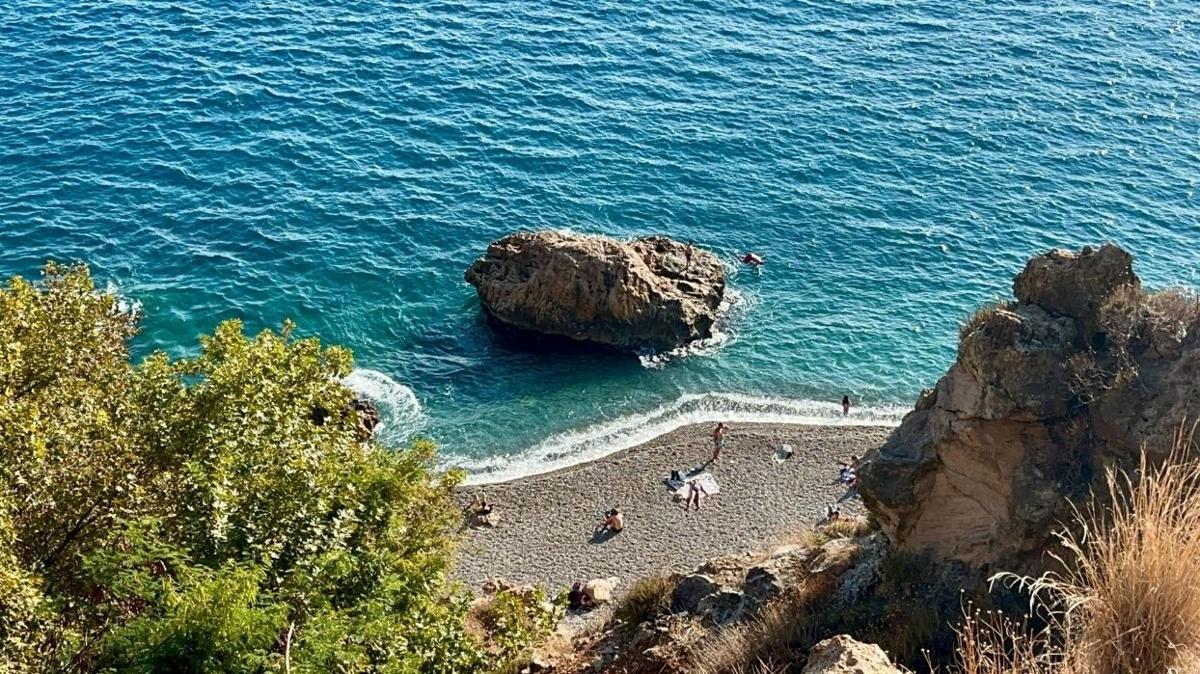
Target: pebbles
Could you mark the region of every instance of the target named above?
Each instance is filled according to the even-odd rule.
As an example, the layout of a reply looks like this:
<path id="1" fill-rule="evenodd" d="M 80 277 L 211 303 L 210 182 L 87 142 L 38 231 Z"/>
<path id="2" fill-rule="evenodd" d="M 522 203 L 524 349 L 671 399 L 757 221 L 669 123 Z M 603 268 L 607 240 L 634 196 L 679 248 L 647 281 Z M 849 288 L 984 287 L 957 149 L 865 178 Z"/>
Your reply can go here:
<path id="1" fill-rule="evenodd" d="M 704 462 L 711 454 L 710 426 L 686 426 L 649 442 L 599 460 L 550 473 L 498 484 L 464 487 L 460 494 L 464 506 L 472 493 L 483 494 L 503 517 L 496 527 L 465 530 L 456 575 L 475 589 L 488 578 L 501 576 L 514 582 L 542 584 L 555 591 L 577 580 L 618 576 L 626 588 L 635 578 L 661 571 L 686 572 L 714 557 L 760 549 L 773 538 L 819 520 L 826 504 L 847 496 L 846 485 L 836 482 L 838 462 L 882 444 L 891 428 L 735 423 L 725 442 L 720 462 L 707 467 L 720 484 L 721 492 L 704 500 L 699 511 L 686 509 L 673 499 L 663 480 L 672 470 L 687 470 Z M 625 514 L 625 531 L 609 536 L 592 535 L 602 513 L 615 506 Z M 862 508 L 855 496 L 843 502 L 843 514 L 855 515 Z M 776 448 L 785 443 L 792 446 L 792 458 L 776 461 Z"/>

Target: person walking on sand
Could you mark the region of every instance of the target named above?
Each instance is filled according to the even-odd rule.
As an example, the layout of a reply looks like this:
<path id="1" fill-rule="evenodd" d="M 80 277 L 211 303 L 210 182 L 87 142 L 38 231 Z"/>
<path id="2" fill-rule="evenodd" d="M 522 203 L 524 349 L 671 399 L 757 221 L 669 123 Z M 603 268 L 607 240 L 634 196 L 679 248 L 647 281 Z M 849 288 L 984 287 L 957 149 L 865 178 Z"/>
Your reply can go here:
<path id="1" fill-rule="evenodd" d="M 848 416 L 851 405 L 848 395 L 844 395 L 842 400 L 843 416 Z"/>
<path id="2" fill-rule="evenodd" d="M 723 447 L 725 437 L 729 427 L 723 422 L 719 422 L 712 434 L 714 445 L 714 451 L 712 456 L 710 462 L 715 462 L 719 460 L 721 451 Z"/>

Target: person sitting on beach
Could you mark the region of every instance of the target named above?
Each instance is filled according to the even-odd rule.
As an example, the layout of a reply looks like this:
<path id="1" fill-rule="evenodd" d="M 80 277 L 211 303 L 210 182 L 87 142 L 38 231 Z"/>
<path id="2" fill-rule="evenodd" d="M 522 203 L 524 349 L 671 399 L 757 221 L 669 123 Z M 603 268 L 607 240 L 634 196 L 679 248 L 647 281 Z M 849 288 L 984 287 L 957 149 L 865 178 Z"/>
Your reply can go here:
<path id="1" fill-rule="evenodd" d="M 488 515 L 492 512 L 493 508 L 492 504 L 487 503 L 486 498 L 473 493 L 468 509 L 471 513 L 477 516 L 484 516 Z"/>
<path id="2" fill-rule="evenodd" d="M 612 532 L 615 533 L 622 531 L 625 525 L 624 521 L 623 514 L 619 512 L 617 508 L 613 508 L 605 513 L 605 517 L 602 523 L 597 529 L 598 533 Z"/>
<path id="3" fill-rule="evenodd" d="M 687 484 L 689 490 L 685 504 L 685 510 L 694 503 L 695 508 L 698 512 L 700 508 L 700 502 L 702 497 L 707 497 L 708 493 L 701 483 L 699 479 L 690 479 Z"/>
<path id="4" fill-rule="evenodd" d="M 724 422 L 719 422 L 712 434 L 714 445 L 714 451 L 712 456 L 710 462 L 715 462 L 719 460 L 721 451 L 723 447 L 724 440 L 729 428 Z"/>
<path id="5" fill-rule="evenodd" d="M 488 503 L 486 498 L 482 497 L 478 494 L 472 494 L 470 497 L 470 505 L 466 506 L 468 511 L 478 517 L 484 517 L 492 513 L 492 504 Z"/>
<path id="6" fill-rule="evenodd" d="M 568 608 L 575 610 L 586 610 L 595 608 L 586 590 L 586 584 L 582 581 L 575 581 L 570 589 L 568 593 Z"/>

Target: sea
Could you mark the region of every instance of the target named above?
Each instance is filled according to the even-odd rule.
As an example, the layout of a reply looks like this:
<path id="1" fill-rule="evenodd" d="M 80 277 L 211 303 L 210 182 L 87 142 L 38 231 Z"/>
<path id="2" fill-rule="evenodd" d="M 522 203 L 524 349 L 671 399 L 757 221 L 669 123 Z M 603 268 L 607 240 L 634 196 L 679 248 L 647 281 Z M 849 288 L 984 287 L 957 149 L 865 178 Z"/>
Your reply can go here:
<path id="1" fill-rule="evenodd" d="M 420 435 L 438 441 L 443 464 L 465 467 L 475 482 L 506 479 L 596 458 L 691 422 L 783 421 L 822 424 L 895 424 L 956 357 L 957 324 L 980 304 L 1007 297 L 1025 259 L 1045 249 L 1115 241 L 1136 253 L 1136 269 L 1149 286 L 1200 285 L 1200 4 L 1193 1 L 745 0 L 428 0 L 4 0 L 0 19 L 0 275 L 35 276 L 45 260 L 86 261 L 98 280 L 145 314 L 135 353 L 195 354 L 199 335 L 234 317 L 254 332 L 295 319 L 301 333 L 353 348 L 358 367 L 346 382 L 384 407 L 384 440 L 399 446 Z M 537 353 L 497 341 L 462 273 L 493 239 L 528 228 L 621 236 L 663 234 L 707 248 L 727 261 L 732 302 L 729 324 L 711 344 L 671 354 Z M 735 264 L 745 250 L 766 259 L 759 272 Z M 840 416 L 843 394 L 855 401 L 850 417 Z"/>

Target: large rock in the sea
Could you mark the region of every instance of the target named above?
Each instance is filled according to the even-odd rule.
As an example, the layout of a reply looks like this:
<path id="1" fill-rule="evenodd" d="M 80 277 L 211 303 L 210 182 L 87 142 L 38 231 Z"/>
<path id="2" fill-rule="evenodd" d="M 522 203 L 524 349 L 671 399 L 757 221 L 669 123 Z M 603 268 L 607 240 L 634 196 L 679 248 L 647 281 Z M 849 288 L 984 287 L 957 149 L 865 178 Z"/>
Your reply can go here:
<path id="1" fill-rule="evenodd" d="M 1130 254 L 1112 245 L 1077 252 L 1054 251 L 1031 259 L 1014 283 L 1015 302 L 981 310 L 963 326 L 957 359 L 931 392 L 925 393 L 883 447 L 865 456 L 858 483 L 864 501 L 895 545 L 909 551 L 930 551 L 938 557 L 977 566 L 999 564 L 1011 569 L 1039 567 L 1059 522 L 1070 520 L 1070 502 L 1079 502 L 1101 485 L 1106 467 L 1132 467 L 1143 445 L 1156 460 L 1166 455 L 1180 422 L 1193 415 L 1200 388 L 1200 305 L 1193 294 L 1177 291 L 1145 292 L 1133 271 Z"/>
<path id="2" fill-rule="evenodd" d="M 715 254 L 663 237 L 647 237 L 625 242 L 605 237 L 546 231 L 511 234 L 491 244 L 485 256 L 477 260 L 466 272 L 465 279 L 475 287 L 484 310 L 502 325 L 524 331 L 623 349 L 665 351 L 712 336 L 725 290 L 725 271 Z"/>

